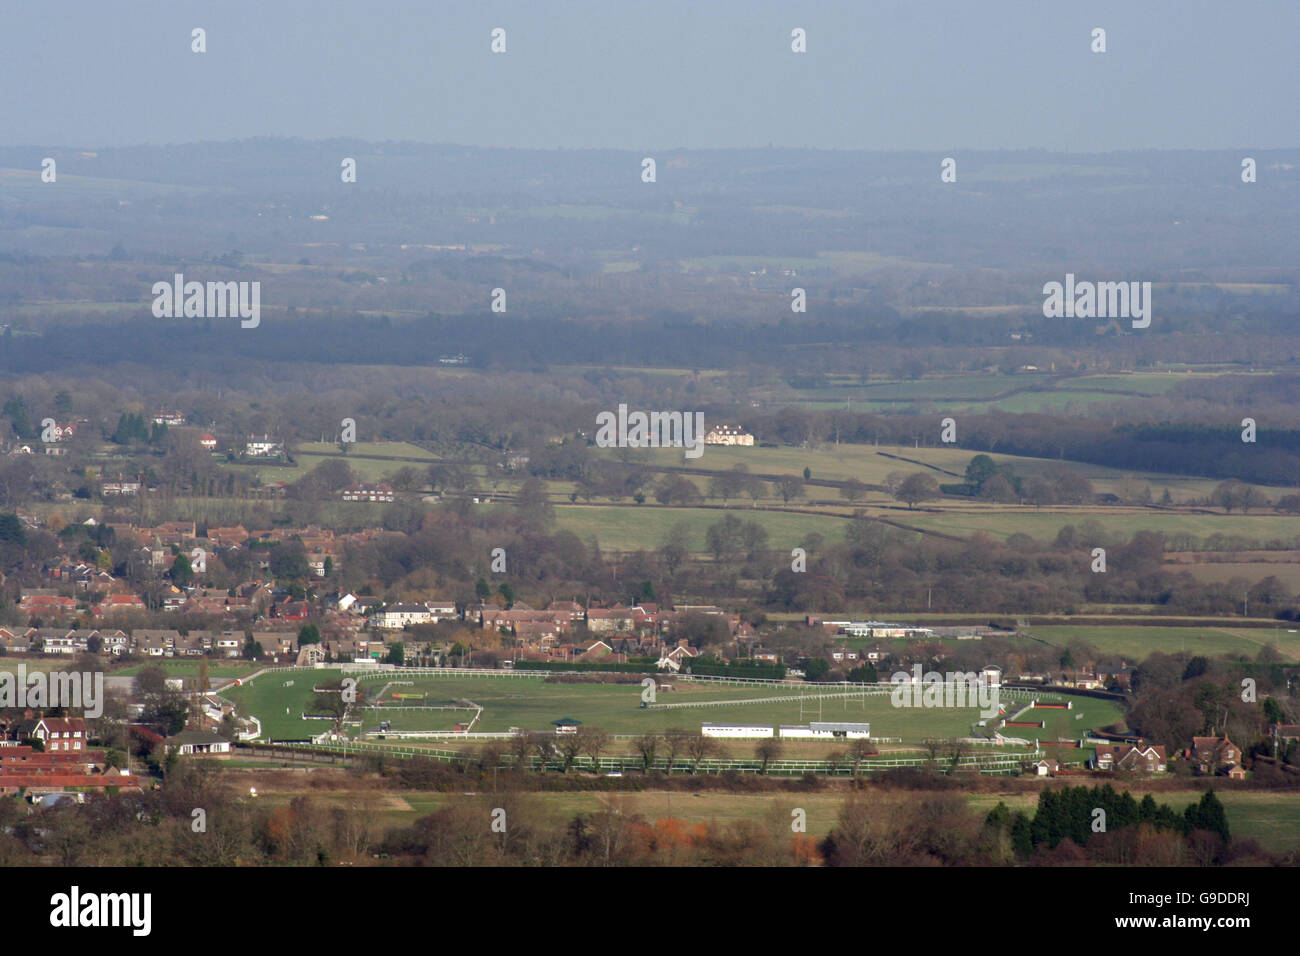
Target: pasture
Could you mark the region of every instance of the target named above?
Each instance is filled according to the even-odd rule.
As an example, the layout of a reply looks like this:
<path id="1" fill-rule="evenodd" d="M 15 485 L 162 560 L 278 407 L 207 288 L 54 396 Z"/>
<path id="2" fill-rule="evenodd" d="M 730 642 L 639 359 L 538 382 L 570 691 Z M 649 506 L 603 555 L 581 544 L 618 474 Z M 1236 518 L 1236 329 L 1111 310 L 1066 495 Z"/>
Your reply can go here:
<path id="1" fill-rule="evenodd" d="M 706 548 L 705 538 L 708 526 L 731 513 L 742 520 L 758 522 L 769 534 L 768 546 L 775 549 L 788 549 L 797 545 L 809 534 L 815 532 L 828 537 L 843 535 L 844 520 L 828 514 L 803 514 L 752 508 L 735 502 L 728 510 L 653 506 L 611 505 L 570 505 L 556 509 L 556 528 L 574 533 L 583 540 L 598 539 L 602 548 L 619 551 L 654 550 L 662 545 L 669 530 L 681 522 L 687 526 L 686 549 L 701 552 Z"/>
<path id="2" fill-rule="evenodd" d="M 1063 648 L 1071 639 L 1085 640 L 1103 653 L 1131 655 L 1135 662 L 1156 651 L 1170 654 L 1184 652 L 1209 656 L 1225 654 L 1243 654 L 1253 658 L 1265 647 L 1273 645 L 1286 660 L 1300 660 L 1300 634 L 1284 627 L 1262 628 L 1143 626 L 1037 625 L 1025 629 L 1030 635 Z"/>

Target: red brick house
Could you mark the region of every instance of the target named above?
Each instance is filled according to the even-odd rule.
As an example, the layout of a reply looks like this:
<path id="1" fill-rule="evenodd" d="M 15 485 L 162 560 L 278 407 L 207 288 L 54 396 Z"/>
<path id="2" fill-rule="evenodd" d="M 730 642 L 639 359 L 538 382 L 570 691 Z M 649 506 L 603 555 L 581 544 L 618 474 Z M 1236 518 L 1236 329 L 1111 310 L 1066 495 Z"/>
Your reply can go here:
<path id="1" fill-rule="evenodd" d="M 64 752 L 82 752 L 86 751 L 87 735 L 85 719 L 79 718 L 62 718 L 42 717 L 21 722 L 17 730 L 20 739 L 33 738 L 41 741 L 47 753 Z"/>
<path id="2" fill-rule="evenodd" d="M 1238 768 L 1242 760 L 1242 752 L 1226 735 L 1222 737 L 1194 737 L 1192 746 L 1185 755 L 1202 773 L 1211 774 L 1225 773 L 1234 777 L 1244 777 L 1244 770 L 1240 773 L 1233 773 L 1234 768 Z"/>
<path id="3" fill-rule="evenodd" d="M 1094 762 L 1095 768 L 1101 770 L 1113 770 L 1142 773 L 1162 773 L 1167 771 L 1167 758 L 1164 746 L 1152 745 L 1140 741 L 1137 745 L 1125 744 L 1097 744 Z"/>

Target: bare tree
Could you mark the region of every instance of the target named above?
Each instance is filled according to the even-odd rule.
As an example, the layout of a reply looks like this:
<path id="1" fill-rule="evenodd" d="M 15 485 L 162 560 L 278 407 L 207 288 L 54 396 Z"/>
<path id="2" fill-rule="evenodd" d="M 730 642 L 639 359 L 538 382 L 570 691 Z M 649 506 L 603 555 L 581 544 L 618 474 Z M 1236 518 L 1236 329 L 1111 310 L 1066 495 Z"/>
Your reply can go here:
<path id="1" fill-rule="evenodd" d="M 689 735 L 687 731 L 677 728 L 667 730 L 662 738 L 667 760 L 667 768 L 670 773 L 678 758 L 685 752 Z"/>
<path id="2" fill-rule="evenodd" d="M 579 752 L 592 761 L 594 771 L 599 772 L 599 758 L 608 747 L 610 738 L 608 733 L 598 727 L 580 727 L 577 733 Z"/>
<path id="3" fill-rule="evenodd" d="M 660 741 L 659 735 L 651 733 L 638 737 L 634 742 L 634 747 L 642 759 L 644 772 L 649 773 L 653 768 Z"/>
<path id="4" fill-rule="evenodd" d="M 865 738 L 857 738 L 853 740 L 850 749 L 850 753 L 853 763 L 853 776 L 857 776 L 861 762 L 864 758 L 875 753 L 875 747 L 869 739 Z"/>
<path id="5" fill-rule="evenodd" d="M 804 497 L 804 480 L 795 475 L 784 475 L 777 480 L 777 490 L 784 503 L 788 505 L 792 499 Z"/>
<path id="6" fill-rule="evenodd" d="M 782 745 L 780 739 L 775 737 L 768 737 L 760 740 L 756 747 L 755 753 L 760 762 L 760 774 L 766 774 L 770 763 L 779 758 L 782 751 Z"/>
<path id="7" fill-rule="evenodd" d="M 582 737 L 582 727 L 577 732 L 566 734 L 557 734 L 554 739 L 553 747 L 560 752 L 563 762 L 562 771 L 567 773 L 583 750 Z"/>
<path id="8" fill-rule="evenodd" d="M 685 747 L 686 753 L 692 761 L 692 774 L 697 773 L 701 762 L 708 757 L 718 754 L 719 748 L 714 739 L 700 733 L 687 736 Z"/>
<path id="9" fill-rule="evenodd" d="M 851 502 L 855 502 L 864 496 L 867 490 L 866 484 L 855 478 L 850 478 L 841 485 L 839 492 L 840 497 Z"/>
<path id="10" fill-rule="evenodd" d="M 909 508 L 913 508 L 916 503 L 937 498 L 941 493 L 938 483 L 928 474 L 921 472 L 917 472 L 904 479 L 893 494 L 896 499 L 907 503 Z"/>
<path id="11" fill-rule="evenodd" d="M 531 750 L 540 758 L 538 772 L 545 772 L 547 762 L 554 754 L 556 749 L 554 736 L 543 732 L 533 732 L 529 737 Z"/>

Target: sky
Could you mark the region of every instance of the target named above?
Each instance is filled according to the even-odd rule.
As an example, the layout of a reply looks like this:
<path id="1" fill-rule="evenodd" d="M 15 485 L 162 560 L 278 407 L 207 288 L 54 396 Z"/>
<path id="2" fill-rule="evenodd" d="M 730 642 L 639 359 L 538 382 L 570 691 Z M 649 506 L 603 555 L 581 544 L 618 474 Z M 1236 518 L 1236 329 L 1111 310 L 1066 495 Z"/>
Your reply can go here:
<path id="1" fill-rule="evenodd" d="M 1295 0 L 1089 0 L 827 0 L 525 2 L 361 0 L 221 0 L 71 0 L 50 5 L 0 0 L 0 144 L 91 148 L 284 136 L 315 140 L 341 137 L 525 148 L 695 149 L 774 146 L 872 150 L 1045 149 L 1086 153 L 1134 149 L 1294 148 L 1300 139 L 1300 3 Z M 191 30 L 206 30 L 207 52 L 191 53 Z M 806 30 L 807 53 L 791 52 L 791 30 Z M 506 53 L 491 53 L 491 30 L 505 29 Z M 1107 52 L 1090 50 L 1095 27 L 1106 29 Z"/>

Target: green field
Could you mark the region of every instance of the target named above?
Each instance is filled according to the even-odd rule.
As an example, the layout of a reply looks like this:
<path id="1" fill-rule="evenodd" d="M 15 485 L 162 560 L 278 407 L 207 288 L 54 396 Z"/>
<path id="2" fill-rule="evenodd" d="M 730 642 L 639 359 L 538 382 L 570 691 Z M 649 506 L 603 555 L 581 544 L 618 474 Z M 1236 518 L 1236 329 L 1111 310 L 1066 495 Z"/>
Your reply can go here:
<path id="1" fill-rule="evenodd" d="M 104 671 L 107 677 L 134 677 L 147 667 L 161 667 L 169 676 L 188 677 L 197 677 L 200 660 L 193 658 L 157 658 L 134 663 L 124 667 L 117 667 L 113 659 L 106 660 Z M 28 673 L 67 670 L 73 658 L 64 655 L 18 656 L 0 656 L 0 671 L 14 671 L 20 663 Z M 210 680 L 215 684 L 252 673 L 260 666 L 243 661 L 228 662 L 208 660 Z"/>
<path id="2" fill-rule="evenodd" d="M 1252 658 L 1265 646 L 1275 646 L 1285 660 L 1300 660 L 1300 634 L 1283 628 L 1221 628 L 1150 626 L 1045 625 L 1026 628 L 1033 636 L 1062 647 L 1075 638 L 1085 640 L 1104 653 L 1132 655 L 1137 661 L 1156 651 L 1167 653 L 1184 652 L 1212 656 L 1223 654 L 1245 654 Z"/>
<path id="3" fill-rule="evenodd" d="M 1300 516 L 1256 514 L 1246 515 L 1225 515 L 1160 511 L 1148 509 L 1117 507 L 1094 507 L 1071 509 L 1055 506 L 1039 510 L 1029 506 L 998 506 L 994 509 L 947 508 L 937 511 L 927 506 L 924 511 L 895 516 L 912 526 L 946 532 L 964 537 L 980 532 L 1004 539 L 1015 533 L 1027 534 L 1039 540 L 1052 541 L 1064 525 L 1078 526 L 1085 520 L 1096 521 L 1108 532 L 1125 540 L 1138 530 L 1159 531 L 1169 536 L 1182 534 L 1204 539 L 1214 534 L 1237 535 L 1261 542 L 1273 540 L 1291 542 L 1300 532 Z"/>
<path id="4" fill-rule="evenodd" d="M 324 720 L 302 720 L 300 714 L 310 710 L 314 695 L 313 686 L 336 682 L 343 674 L 337 670 L 322 669 L 309 671 L 271 672 L 256 678 L 250 683 L 223 691 L 223 695 L 235 703 L 240 714 L 246 716 L 256 716 L 263 724 L 263 740 L 280 739 L 306 739 L 331 730 L 331 722 Z"/>
<path id="5" fill-rule="evenodd" d="M 517 798 L 524 818 L 550 828 L 561 827 L 575 816 L 614 808 L 627 817 L 639 815 L 649 823 L 670 817 L 714 827 L 741 821 L 759 821 L 788 831 L 791 810 L 797 807 L 805 811 L 808 836 L 820 839 L 833 828 L 846 797 L 842 791 L 764 794 L 655 791 L 632 792 L 583 792 L 523 793 Z M 1219 789 L 1215 794 L 1224 805 L 1231 834 L 1238 839 L 1254 839 L 1273 853 L 1300 850 L 1300 799 L 1289 793 Z M 345 807 L 371 801 L 374 818 L 388 825 L 409 825 L 419 818 L 453 805 L 477 798 L 490 813 L 490 797 L 414 790 L 388 794 L 268 789 L 262 785 L 262 802 L 279 805 L 307 793 L 329 805 Z M 967 805 L 982 818 L 1000 802 L 1032 816 L 1038 801 L 1038 791 L 1026 793 L 983 793 L 966 795 Z M 1200 790 L 1153 791 L 1155 801 L 1169 805 L 1178 813 L 1201 798 Z M 1144 791 L 1139 787 L 1129 790 L 1140 801 Z"/>
<path id="6" fill-rule="evenodd" d="M 843 535 L 844 520 L 828 515 L 813 515 L 754 509 L 740 503 L 733 503 L 728 510 L 648 506 L 580 505 L 562 507 L 556 510 L 556 527 L 572 532 L 585 541 L 595 536 L 605 550 L 655 550 L 662 545 L 669 529 L 680 523 L 686 523 L 690 529 L 686 547 L 694 551 L 705 551 L 705 537 L 708 526 L 730 514 L 747 521 L 756 521 L 768 531 L 768 546 L 775 549 L 787 549 L 798 545 L 807 534 L 815 532 L 828 537 Z"/>
<path id="7" fill-rule="evenodd" d="M 905 474 L 929 469 L 939 482 L 959 482 L 976 451 L 952 447 L 914 447 L 895 445 L 828 444 L 812 449 L 783 446 L 773 448 L 755 447 L 707 446 L 700 458 L 684 461 L 680 449 L 641 449 L 647 461 L 659 467 L 690 467 L 723 472 L 742 462 L 752 474 L 800 475 L 807 466 L 813 478 L 840 481 L 855 478 L 868 484 L 883 485 L 888 474 L 898 472 Z M 1219 482 L 1213 480 L 1126 471 L 1092 464 L 996 454 L 989 455 L 996 463 L 1009 465 L 1019 476 L 1038 476 L 1063 465 L 1090 480 L 1098 492 L 1113 491 L 1119 482 L 1133 478 L 1150 483 L 1157 497 L 1167 484 L 1178 499 L 1187 494 L 1207 495 Z M 836 489 L 808 489 L 809 494 L 835 497 Z M 934 439 L 939 435 L 939 415 L 934 416 Z M 1267 490 L 1272 497 L 1286 492 L 1285 488 Z M 614 455 L 610 450 L 595 450 L 595 454 Z"/>
<path id="8" fill-rule="evenodd" d="M 437 457 L 431 452 L 418 446 L 405 442 L 369 442 L 359 441 L 350 445 L 348 454 L 349 458 L 354 455 L 374 455 L 433 460 Z M 295 455 L 334 454 L 339 453 L 339 445 L 331 442 L 303 442 L 294 446 Z"/>
<path id="9" fill-rule="evenodd" d="M 1300 563 L 1259 562 L 1220 562 L 1196 564 L 1167 562 L 1165 569 L 1170 573 L 1176 574 L 1186 571 L 1200 581 L 1225 583 L 1235 579 L 1242 579 L 1253 585 L 1268 577 L 1275 577 L 1293 593 L 1300 592 Z"/>
<path id="10" fill-rule="evenodd" d="M 413 677 L 416 691 L 425 691 L 429 704 L 450 704 L 466 698 L 486 708 L 474 730 L 503 733 L 513 727 L 529 730 L 550 730 L 557 719 L 569 716 L 612 733 L 660 732 L 675 728 L 697 731 L 702 723 L 800 724 L 816 718 L 817 703 L 807 701 L 801 722 L 799 702 L 760 703 L 725 706 L 642 710 L 640 685 L 550 683 L 534 678 L 497 678 Z M 821 701 L 821 710 L 827 718 L 872 722 L 874 734 L 919 740 L 932 736 L 968 734 L 974 709 L 957 712 L 937 710 L 895 711 L 886 695 L 867 698 Z M 678 703 L 690 700 L 748 700 L 815 692 L 812 685 L 777 688 L 735 688 L 723 685 L 673 682 L 674 691 L 660 693 L 658 703 Z M 379 712 L 392 721 L 393 730 L 404 730 L 403 721 L 444 721 L 448 726 L 460 718 L 452 712 L 372 711 L 367 714 L 366 725 L 377 724 Z M 380 681 L 366 681 L 377 691 Z"/>
<path id="11" fill-rule="evenodd" d="M 350 445 L 346 460 L 361 481 L 377 481 L 404 467 L 411 467 L 423 474 L 427 463 L 437 459 L 433 452 L 405 442 L 358 442 Z M 339 457 L 339 445 L 332 442 L 304 442 L 293 447 L 296 466 L 282 465 L 273 463 L 248 465 L 226 463 L 224 467 L 237 470 L 241 474 L 249 475 L 256 473 L 264 483 L 279 481 L 294 482 L 331 457 Z M 391 457 L 416 460 L 382 460 Z M 371 459 L 359 456 L 380 456 Z"/>
<path id="12" fill-rule="evenodd" d="M 1047 411 L 1056 413 L 1087 404 L 1128 399 L 1134 396 L 1162 396 L 1182 384 L 1214 378 L 1222 372 L 1147 372 L 1119 375 L 1071 375 L 1049 372 L 1024 372 L 1015 374 L 987 373 L 933 377 L 913 380 L 879 381 L 860 381 L 844 376 L 826 376 L 822 385 L 794 389 L 798 404 L 822 409 L 847 408 L 859 411 L 889 412 L 912 411 L 983 413 L 995 409 L 1012 413 Z M 773 390 L 767 398 L 779 402 L 790 393 Z M 990 311 L 977 308 L 959 311 Z"/>
<path id="13" fill-rule="evenodd" d="M 1257 840 L 1270 852 L 1283 852 L 1300 848 L 1300 799 L 1292 793 L 1267 791 L 1261 792 L 1220 789 L 1215 791 L 1225 808 L 1230 831 L 1234 838 L 1248 838 Z M 967 799 L 972 807 L 982 813 L 989 811 L 999 802 L 1003 802 L 1011 809 L 1032 814 L 1037 805 L 1037 793 L 997 795 L 973 795 Z M 1157 803 L 1167 803 L 1180 814 L 1187 805 L 1200 800 L 1202 792 L 1198 790 L 1155 792 L 1151 793 Z M 1139 789 L 1133 791 L 1135 799 L 1141 799 L 1143 793 Z M 1125 787 L 1116 785 L 1116 789 L 1122 791 Z"/>
<path id="14" fill-rule="evenodd" d="M 160 658 L 151 660 L 119 669 L 109 670 L 110 676 L 135 676 L 146 667 L 160 667 L 170 675 L 189 677 L 197 677 L 199 669 L 199 660 L 193 659 Z M 214 684 L 222 680 L 239 678 L 255 672 L 261 665 L 242 661 L 236 662 L 227 662 L 208 660 L 209 675 Z"/>
<path id="15" fill-rule="evenodd" d="M 657 705 L 697 701 L 738 701 L 716 706 L 642 709 L 640 685 L 550 683 L 539 677 L 450 676 L 438 677 L 385 672 L 382 676 L 364 678 L 361 686 L 376 696 L 390 680 L 413 681 L 389 687 L 382 700 L 393 701 L 392 692 L 424 692 L 427 705 L 458 705 L 470 700 L 485 709 L 473 730 L 481 732 L 505 732 L 513 728 L 548 731 L 559 718 L 570 717 L 613 734 L 633 734 L 681 729 L 696 732 L 703 723 L 802 725 L 812 720 L 870 721 L 874 737 L 901 738 L 903 744 L 918 744 L 927 739 L 967 736 L 980 718 L 977 708 L 895 708 L 888 694 L 838 696 L 818 701 L 768 701 L 764 698 L 819 693 L 841 694 L 842 687 L 793 684 L 785 687 L 734 687 L 721 684 L 672 681 L 673 690 L 660 692 Z M 271 672 L 226 693 L 244 712 L 262 719 L 265 737 L 299 739 L 329 730 L 327 721 L 301 719 L 300 714 L 311 705 L 313 684 L 336 680 L 341 671 Z M 390 721 L 393 732 L 450 730 L 453 724 L 473 717 L 473 710 L 407 710 L 365 709 L 362 729 L 376 730 L 382 718 Z M 1080 737 L 1083 732 L 1123 720 L 1120 708 L 1107 702 L 1079 699 L 1075 712 L 1042 711 L 1053 723 L 1040 736 Z M 825 745 L 808 741 L 806 756 L 817 757 Z M 1033 739 L 1032 729 L 1012 729 L 1007 734 Z M 1020 705 L 1011 700 L 1007 708 L 1012 711 Z"/>
<path id="16" fill-rule="evenodd" d="M 1300 633 L 1291 632 L 1285 627 L 1194 627 L 1155 623 L 1148 625 L 1065 624 L 1029 625 L 1018 635 L 1008 634 L 983 640 L 983 644 L 993 643 L 999 653 L 1041 649 L 1041 641 L 1063 649 L 1072 639 L 1086 641 L 1102 653 L 1124 656 L 1137 663 L 1156 650 L 1165 653 L 1185 652 L 1210 656 L 1224 654 L 1245 655 L 1252 658 L 1265 646 L 1275 646 L 1285 660 L 1300 660 Z M 845 638 L 842 643 L 859 650 L 879 645 L 883 651 L 894 653 L 906 652 L 915 642 L 904 640 L 880 640 L 868 638 Z M 930 615 L 900 612 L 880 614 L 884 620 L 911 621 L 922 620 L 934 625 L 951 618 L 970 619 L 956 615 Z M 938 642 L 948 649 L 969 646 L 969 642 L 943 638 Z"/>
<path id="17" fill-rule="evenodd" d="M 1006 735 L 1031 740 L 1046 744 L 1060 740 L 1077 740 L 1087 735 L 1088 731 L 1100 730 L 1113 724 L 1124 725 L 1124 714 L 1121 706 L 1109 701 L 1080 696 L 1069 698 L 1074 705 L 1072 709 L 1032 708 L 1016 718 L 1023 721 L 1042 721 L 1046 723 L 1045 729 L 1009 727 L 1002 732 Z M 1060 758 L 1069 761 L 1081 761 L 1091 754 L 1091 749 L 1073 749 Z M 1007 711 L 1008 719 L 1028 702 L 1017 698 L 1008 702 Z M 1059 695 L 1042 695 L 1042 701 L 1058 701 L 1064 699 Z"/>

